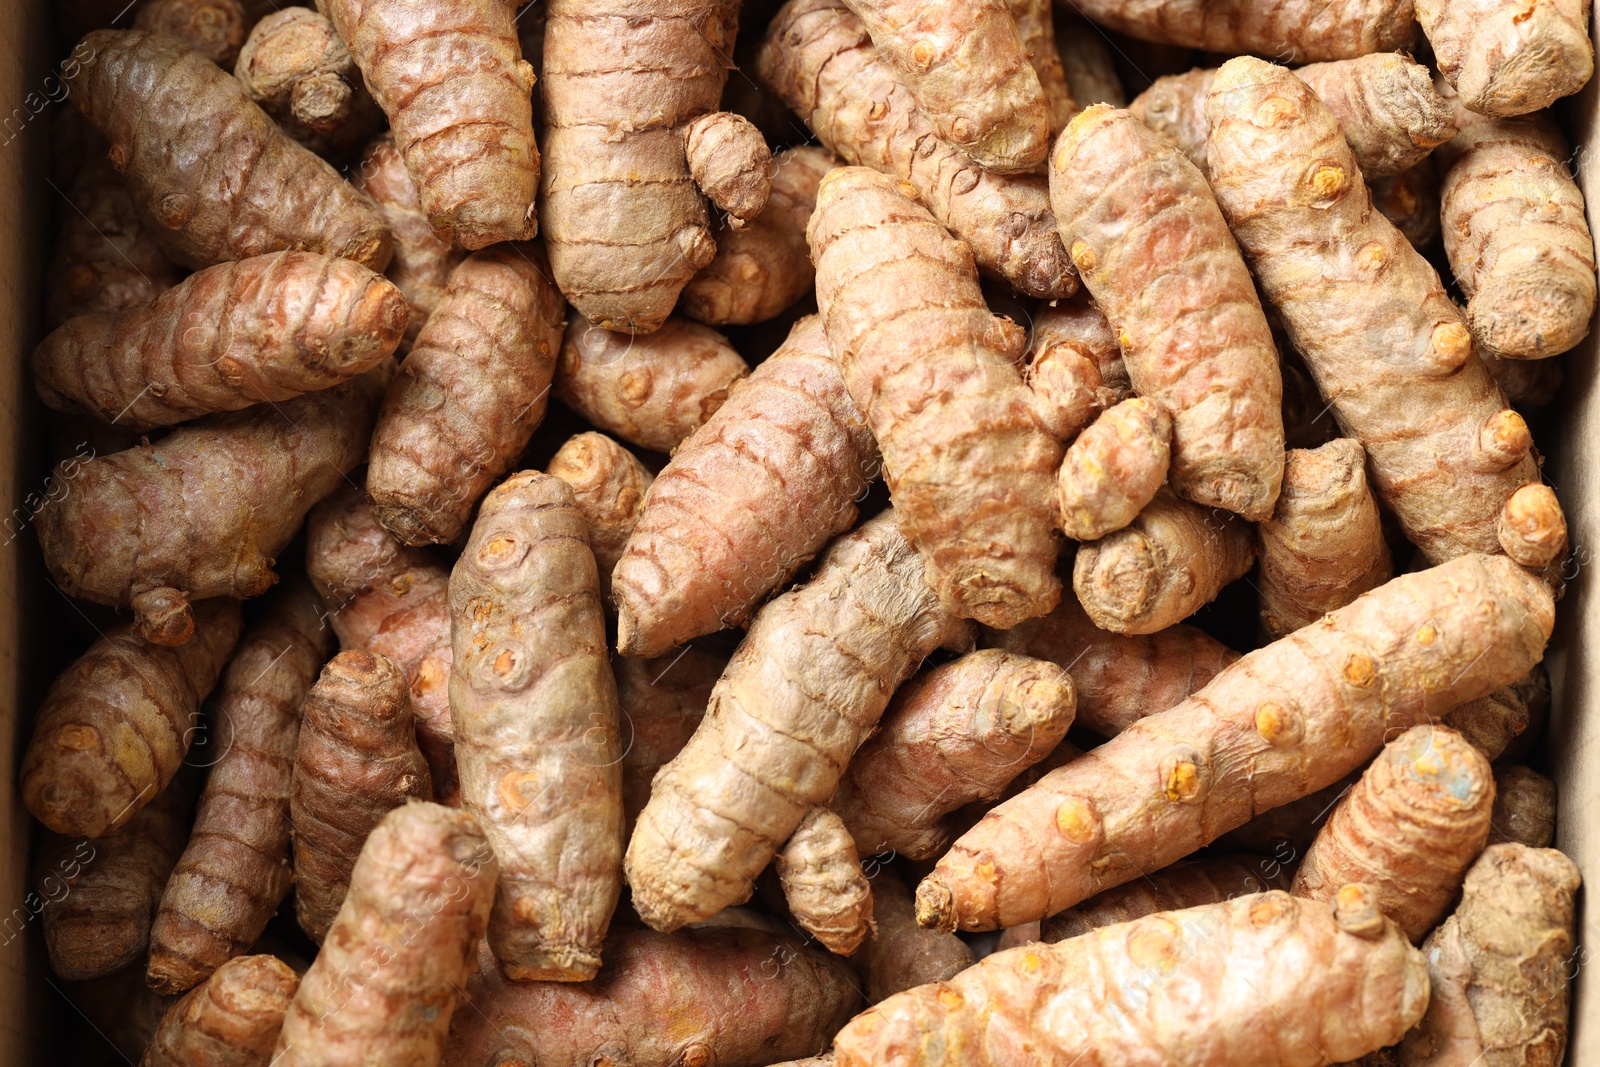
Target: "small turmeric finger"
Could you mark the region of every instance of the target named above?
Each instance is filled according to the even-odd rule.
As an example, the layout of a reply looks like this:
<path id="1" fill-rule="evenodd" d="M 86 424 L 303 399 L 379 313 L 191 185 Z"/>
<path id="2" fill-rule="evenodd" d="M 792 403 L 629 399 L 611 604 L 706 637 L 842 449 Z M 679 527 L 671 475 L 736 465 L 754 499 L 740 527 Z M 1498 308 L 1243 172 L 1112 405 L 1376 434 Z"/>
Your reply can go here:
<path id="1" fill-rule="evenodd" d="M 139 1067 L 263 1067 L 268 1064 L 286 1013 L 301 980 L 290 967 L 270 954 L 237 957 L 223 964 L 203 985 L 198 986 L 171 1008 L 161 1022 Z"/>
<path id="2" fill-rule="evenodd" d="M 1516 4 L 1505 0 L 1415 0 L 1415 15 L 1432 47 L 1440 73 L 1459 92 L 1464 106 L 1482 115 L 1511 116 L 1529 114 L 1581 89 L 1594 72 L 1594 51 L 1589 32 L 1589 5 L 1586 0 L 1538 0 Z"/>
<path id="3" fill-rule="evenodd" d="M 1060 527 L 1069 538 L 1090 542 L 1129 525 L 1152 500 L 1165 482 L 1170 459 L 1171 419 L 1163 409 L 1141 396 L 1121 402 L 1102 413 L 1067 449 L 1055 484 Z"/>
<path id="4" fill-rule="evenodd" d="M 1065 73 L 1063 53 L 1057 47 L 1053 4 L 1048 0 L 1006 0 L 1024 53 L 1038 80 L 1047 104 L 1050 118 L 1049 130 L 1052 138 L 1060 132 L 1081 107 L 1074 99 Z"/>
<path id="5" fill-rule="evenodd" d="M 691 176 L 710 202 L 740 222 L 747 222 L 760 215 L 768 200 L 772 175 L 773 160 L 764 136 L 747 118 L 730 112 L 716 111 L 695 118 L 685 126 L 685 152 Z"/>
<path id="6" fill-rule="evenodd" d="M 234 66 L 234 73 L 254 101 L 282 125 L 293 138 L 322 156 L 337 157 L 360 145 L 382 125 L 384 115 L 368 93 L 354 60 L 330 21 L 323 14 L 306 7 L 291 6 L 269 12 L 252 27 Z"/>
<path id="7" fill-rule="evenodd" d="M 601 601 L 610 603 L 612 573 L 639 518 L 646 495 L 654 478 L 635 455 L 604 434 L 588 432 L 571 436 L 549 461 L 546 472 L 565 481 L 573 491 L 575 503 L 587 522 L 590 545 L 599 571 Z"/>
<path id="8" fill-rule="evenodd" d="M 1557 795 L 1555 783 L 1550 779 L 1527 767 L 1518 765 L 1506 768 L 1495 775 L 1495 796 L 1488 842 L 1494 844 L 1513 842 L 1532 848 L 1547 848 L 1553 840 L 1557 810 Z"/>
<path id="9" fill-rule="evenodd" d="M 1520 488 L 1508 498 L 1502 508 L 1497 527 L 1499 543 L 1506 554 L 1523 565 L 1538 570 L 1558 560 L 1567 548 L 1567 525 L 1563 511 L 1552 488 L 1542 483 L 1531 483 Z"/>
<path id="10" fill-rule="evenodd" d="M 851 956 L 870 933 L 873 925 L 873 895 L 855 843 L 840 817 L 825 807 L 817 807 L 805 817 L 775 857 L 775 866 L 789 910 L 800 927 L 813 936 L 833 954 Z"/>
<path id="11" fill-rule="evenodd" d="M 1113 924 L 1129 922 L 1152 914 L 1224 902 L 1239 897 L 1275 890 L 1287 891 L 1292 883 L 1291 871 L 1276 860 L 1244 855 L 1210 857 L 1174 863 L 1137 880 L 1105 890 L 1086 901 L 1042 921 L 1039 940 L 1050 943 L 1067 940 Z"/>

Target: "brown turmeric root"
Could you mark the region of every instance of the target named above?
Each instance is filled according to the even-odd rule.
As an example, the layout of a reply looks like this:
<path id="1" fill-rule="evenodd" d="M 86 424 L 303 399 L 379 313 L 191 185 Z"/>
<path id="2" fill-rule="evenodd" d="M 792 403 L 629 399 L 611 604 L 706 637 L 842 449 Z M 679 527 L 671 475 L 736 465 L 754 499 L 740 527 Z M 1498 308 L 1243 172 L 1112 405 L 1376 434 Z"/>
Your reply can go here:
<path id="1" fill-rule="evenodd" d="M 725 659 L 688 647 L 649 660 L 624 655 L 613 661 L 620 709 L 623 750 L 621 765 L 625 839 L 630 837 L 638 815 L 648 801 L 656 772 L 682 750 L 702 720 L 713 687 L 727 665 Z"/>
<path id="2" fill-rule="evenodd" d="M 444 298 L 423 327 L 386 396 L 372 438 L 366 487 L 379 521 L 406 544 L 449 543 L 459 537 L 481 495 L 514 466 L 546 411 L 566 304 L 548 277 L 548 266 L 536 246 L 503 245 L 474 253 L 453 270 Z"/>
<path id="3" fill-rule="evenodd" d="M 1556 787 L 1552 780 L 1525 766 L 1516 765 L 1507 768 L 1495 774 L 1495 796 L 1488 841 L 1490 845 L 1511 842 L 1533 848 L 1547 848 L 1553 841 L 1557 807 Z"/>
<path id="4" fill-rule="evenodd" d="M 285 251 L 199 270 L 143 307 L 73 319 L 48 335 L 32 353 L 33 382 L 43 402 L 53 410 L 81 412 L 136 432 L 264 402 L 279 402 L 354 378 L 390 355 L 399 343 L 408 313 L 398 288 L 354 261 L 312 253 Z"/>
<path id="5" fill-rule="evenodd" d="M 472 814 L 415 800 L 389 813 L 372 832 L 351 875 L 350 889 L 332 930 L 289 1006 L 272 1059 L 273 1067 L 311 1067 L 331 1062 L 439 1064 L 452 1016 L 473 965 L 475 947 L 485 929 L 497 879 L 496 859 Z"/>
<path id="6" fill-rule="evenodd" d="M 929 983 L 945 982 L 974 963 L 973 953 L 966 943 L 953 934 L 921 927 L 916 921 L 912 894 L 892 868 L 883 867 L 872 878 L 875 924 L 872 935 L 851 959 L 865 983 L 868 1002 L 876 1003 L 904 990 Z"/>
<path id="7" fill-rule="evenodd" d="M 656 776 L 650 801 L 640 815 L 628 848 L 625 867 L 636 910 L 649 925 L 669 932 L 748 898 L 754 881 L 811 808 L 830 799 L 848 761 L 876 724 L 894 689 L 934 647 L 961 640 L 966 627 L 941 607 L 924 580 L 923 561 L 902 535 L 894 511 L 887 511 L 832 544 L 810 581 L 770 602 L 755 615 L 750 630 L 712 693 L 706 717 L 684 749 Z"/>
<path id="8" fill-rule="evenodd" d="M 1444 79 L 1457 90 L 1464 106 L 1482 115 L 1513 116 L 1531 113 L 1581 89 L 1594 73 L 1594 52 L 1589 33 L 1589 5 L 1583 0 L 1539 0 L 1517 4 L 1502 0 L 1417 0 L 1414 13 L 1433 49 L 1437 65 Z"/>
<path id="9" fill-rule="evenodd" d="M 194 269 L 285 249 L 317 252 L 352 259 L 374 270 L 382 270 L 391 258 L 391 237 L 371 202 L 347 184 L 331 166 L 295 142 L 256 106 L 237 80 L 175 38 L 138 31 L 99 30 L 86 37 L 79 49 L 92 56 L 68 83 L 77 106 L 110 141 L 110 156 L 163 253 L 172 261 Z M 196 131 L 204 131 L 204 151 L 191 144 Z"/>
<path id="10" fill-rule="evenodd" d="M 684 128 L 685 151 L 690 173 L 695 183 L 710 201 L 728 214 L 732 226 L 740 226 L 762 213 L 769 195 L 772 172 L 772 157 L 763 135 L 747 118 L 727 112 L 711 112 L 690 121 Z"/>
<path id="11" fill-rule="evenodd" d="M 1488 760 L 1497 760 L 1514 739 L 1525 731 L 1529 723 L 1529 709 L 1514 686 L 1503 686 L 1486 696 L 1461 704 L 1441 717 L 1440 723 L 1459 733 Z"/>
<path id="12" fill-rule="evenodd" d="M 832 537 L 855 525 L 858 502 L 879 466 L 873 439 L 832 359 L 821 318 L 810 315 L 797 323 L 777 351 L 730 391 L 729 398 L 677 451 L 653 484 L 614 574 L 618 619 L 618 651 L 627 656 L 662 655 L 673 646 L 700 635 L 743 623 L 766 595 L 783 584 Z"/>
<path id="13" fill-rule="evenodd" d="M 839 816 L 825 807 L 816 807 L 804 818 L 774 860 L 786 903 L 796 923 L 832 953 L 842 956 L 852 955 L 870 933 L 873 926 L 873 896 L 854 841 Z"/>
<path id="14" fill-rule="evenodd" d="M 1055 40 L 1054 5 L 1048 0 L 1007 0 L 1007 6 L 1014 21 L 1023 51 L 1038 80 L 1048 107 L 1050 139 L 1059 133 L 1081 107 L 1074 100 L 1065 73 L 1062 55 Z M 1035 164 L 1043 162 L 1049 139 L 1039 154 Z"/>
<path id="15" fill-rule="evenodd" d="M 862 22 L 839 0 L 792 0 L 773 17 L 755 67 L 758 76 L 806 122 L 826 148 L 846 164 L 870 166 L 911 185 L 939 222 L 968 245 L 983 272 L 1004 279 L 1021 293 L 1048 299 L 1070 296 L 1079 285 L 1055 228 L 1045 182 L 1037 175 L 1000 175 L 978 165 L 955 145 L 939 137 L 889 63 L 878 54 Z"/>
<path id="16" fill-rule="evenodd" d="M 300 979 L 290 967 L 270 954 L 238 957 L 223 964 L 210 979 L 183 998 L 164 1016 L 140 1067 L 259 1067 L 269 1063 L 276 1039 Z"/>
<path id="17" fill-rule="evenodd" d="M 1286 62 L 1302 63 L 1355 57 L 1375 52 L 1391 52 L 1408 48 L 1416 39 L 1416 27 L 1408 0 L 1335 0 L 1327 5 L 1300 0 L 1128 0 L 1078 0 L 1072 5 L 1081 15 L 1101 26 L 1143 41 L 1177 45 L 1230 55 L 1248 52 L 1283 57 Z"/>
<path id="18" fill-rule="evenodd" d="M 541 162 L 534 138 L 530 95 L 535 79 L 532 67 L 521 57 L 515 25 L 516 5 L 487 0 L 455 0 L 441 5 L 430 0 L 318 0 L 318 8 L 332 22 L 364 77 L 366 87 L 390 121 L 396 143 L 419 190 L 421 205 L 439 238 L 475 250 L 496 242 L 529 239 L 537 233 L 535 202 Z"/>
<path id="19" fill-rule="evenodd" d="M 238 603 L 220 598 L 196 607 L 196 637 L 178 649 L 152 644 L 129 630 L 115 631 L 98 641 L 54 681 L 38 712 L 18 776 L 22 797 L 30 813 L 48 828 L 67 837 L 100 838 L 124 825 L 166 789 L 181 766 L 196 732 L 201 702 L 216 682 L 241 629 Z"/>
<path id="20" fill-rule="evenodd" d="M 1428 972 L 1422 955 L 1378 912 L 1364 887 L 1351 886 L 1334 907 L 1274 891 L 1113 925 L 1055 945 L 1031 944 L 997 953 L 950 980 L 901 993 L 856 1016 L 834 1040 L 837 1067 L 900 1067 L 904 1065 L 998 1067 L 1016 1062 L 1009 1050 L 1024 1046 L 1032 1062 L 1099 1064 L 1227 1061 L 1232 1067 L 1310 1067 L 1354 1058 L 1399 1040 L 1428 1006 Z"/>
<path id="21" fill-rule="evenodd" d="M 242 639 L 210 705 L 216 751 L 185 850 L 166 885 L 152 930 L 148 976 L 151 985 L 162 993 L 181 993 L 208 979 L 215 970 L 254 945 L 292 885 L 289 801 L 302 704 L 331 648 L 332 633 L 324 624 L 317 595 L 302 581 L 284 588 Z"/>
<path id="22" fill-rule="evenodd" d="M 224 69 L 230 69 L 245 39 L 247 24 L 246 13 L 240 0 L 145 0 L 139 6 L 133 20 L 134 29 L 177 37 Z"/>
<path id="23" fill-rule="evenodd" d="M 1376 490 L 1396 514 L 1407 536 L 1435 563 L 1466 552 L 1498 552 L 1495 526 L 1503 503 L 1519 486 L 1539 480 L 1529 434 L 1473 354 L 1472 336 L 1432 268 L 1370 204 L 1360 172 L 1333 116 L 1304 82 L 1285 69 L 1241 56 L 1221 68 L 1206 108 L 1211 121 L 1209 160 L 1214 190 L 1261 287 L 1330 403 L 1344 433 L 1363 444 Z M 1307 173 L 1304 159 L 1321 161 Z"/>
<path id="24" fill-rule="evenodd" d="M 1081 936 L 1102 927 L 1129 922 L 1157 913 L 1220 903 L 1244 896 L 1276 890 L 1288 891 L 1291 883 L 1291 871 L 1275 860 L 1245 855 L 1224 855 L 1174 863 L 1137 880 L 1107 890 L 1042 922 L 1039 941 L 1053 943 Z"/>
<path id="25" fill-rule="evenodd" d="M 1061 742 L 1073 720 L 1074 688 L 1066 669 L 1010 652 L 988 649 L 974 652 L 910 680 L 895 693 L 878 731 L 853 757 L 831 803 L 860 847 L 869 855 L 893 851 L 914 860 L 931 860 L 946 850 L 957 828 L 947 816 L 972 800 L 994 800 L 1014 777 L 1050 753 Z"/>
<path id="26" fill-rule="evenodd" d="M 331 23 L 323 14 L 306 7 L 284 7 L 265 16 L 251 29 L 232 70 L 252 99 L 296 140 L 321 155 L 337 157 L 365 142 L 383 124 L 383 114 L 366 90 L 356 63 Z M 392 146 L 392 136 L 384 139 Z"/>
<path id="27" fill-rule="evenodd" d="M 566 482 L 573 493 L 575 503 L 587 523 L 590 547 L 597 565 L 602 603 L 610 603 L 613 572 L 636 525 L 653 477 L 636 456 L 604 434 L 589 432 L 571 436 L 550 460 L 546 472 Z"/>
<path id="28" fill-rule="evenodd" d="M 1400 174 L 1371 180 L 1370 187 L 1373 205 L 1398 228 L 1412 246 L 1420 252 L 1426 253 L 1438 244 L 1441 236 L 1440 211 L 1440 178 L 1436 161 L 1431 157 Z M 1488 355 L 1480 350 L 1480 357 Z"/>
<path id="29" fill-rule="evenodd" d="M 1054 489 L 1061 529 L 1069 538 L 1091 542 L 1128 525 L 1149 505 L 1166 479 L 1170 458 L 1171 419 L 1163 409 L 1142 396 L 1121 402 L 1103 412 L 1067 449 Z"/>
<path id="30" fill-rule="evenodd" d="M 646 338 L 604 329 L 575 313 L 568 324 L 555 374 L 555 396 L 600 429 L 639 447 L 669 453 L 710 418 L 726 399 L 732 386 L 751 372 L 748 365 L 719 331 L 681 318 L 668 319 Z"/>
<path id="31" fill-rule="evenodd" d="M 847 389 L 882 450 L 884 475 L 906 536 L 923 555 L 929 583 L 951 613 L 1002 628 L 1049 611 L 1060 597 L 1049 487 L 1061 460 L 1060 444 L 1045 433 L 1032 413 L 1032 398 L 1016 370 L 1028 339 L 1015 324 L 988 311 L 969 251 L 889 178 L 863 167 L 833 170 L 823 181 L 808 233 L 817 270 L 817 303 Z"/>
<path id="32" fill-rule="evenodd" d="M 489 927 L 489 942 L 507 977 L 519 981 L 585 981 L 596 976 L 604 935 L 620 892 L 622 802 L 617 692 L 610 666 L 595 563 L 587 541 L 586 524 L 565 482 L 533 470 L 507 478 L 486 497 L 449 582 L 454 658 L 450 685 L 463 806 L 478 816 L 500 863 L 501 879 Z"/>
<path id="33" fill-rule="evenodd" d="M 947 929 L 995 929 L 1041 918 L 1182 857 L 1257 815 L 1335 782 L 1376 755 L 1389 728 L 1414 725 L 1521 676 L 1541 657 L 1553 621 L 1553 600 L 1546 585 L 1503 557 L 1468 554 L 1426 571 L 1398 577 L 1325 618 L 1239 660 L 1188 702 L 1136 722 L 1113 739 L 995 808 L 948 852 L 918 890 L 919 921 Z M 1251 789 L 1212 788 L 1234 773 L 1249 773 Z"/>
<path id="34" fill-rule="evenodd" d="M 1537 360 L 1506 359 L 1480 351 L 1479 356 L 1489 374 L 1500 387 L 1509 401 L 1520 409 L 1538 408 L 1549 404 L 1560 394 L 1565 378 L 1562 357 L 1553 357 Z"/>
<path id="35" fill-rule="evenodd" d="M 368 836 L 390 811 L 411 799 L 432 796 L 430 773 L 417 747 L 404 677 L 391 661 L 364 651 L 343 651 L 328 663 L 306 698 L 292 780 L 289 816 L 294 829 L 295 911 L 303 931 L 322 944 L 346 896 L 354 866 Z"/>
<path id="36" fill-rule="evenodd" d="M 1054 8 L 1055 20 L 1054 37 L 1071 97 L 1077 108 L 1082 109 L 1097 104 L 1108 104 L 1114 107 L 1128 107 L 1128 101 L 1102 31 L 1058 5 Z"/>

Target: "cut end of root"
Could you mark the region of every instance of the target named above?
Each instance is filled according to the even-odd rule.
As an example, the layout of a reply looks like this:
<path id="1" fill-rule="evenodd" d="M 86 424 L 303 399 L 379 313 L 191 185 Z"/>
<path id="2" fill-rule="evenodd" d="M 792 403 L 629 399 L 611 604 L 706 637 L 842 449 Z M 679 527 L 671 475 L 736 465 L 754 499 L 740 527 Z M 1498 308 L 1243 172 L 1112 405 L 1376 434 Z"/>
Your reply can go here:
<path id="1" fill-rule="evenodd" d="M 952 891 L 931 875 L 922 881 L 917 889 L 915 898 L 917 923 L 921 926 L 952 933 L 957 927 L 957 916 Z"/>
<path id="2" fill-rule="evenodd" d="M 1387 923 L 1380 909 L 1377 895 L 1373 888 L 1363 883 L 1353 883 L 1344 886 L 1336 892 L 1333 902 L 1334 918 L 1341 929 L 1356 936 L 1368 939 L 1376 939 L 1384 933 Z"/>
<path id="3" fill-rule="evenodd" d="M 161 587 L 133 596 L 132 603 L 137 633 L 153 644 L 171 647 L 183 646 L 194 634 L 194 621 L 190 601 L 185 593 L 171 587 Z"/>

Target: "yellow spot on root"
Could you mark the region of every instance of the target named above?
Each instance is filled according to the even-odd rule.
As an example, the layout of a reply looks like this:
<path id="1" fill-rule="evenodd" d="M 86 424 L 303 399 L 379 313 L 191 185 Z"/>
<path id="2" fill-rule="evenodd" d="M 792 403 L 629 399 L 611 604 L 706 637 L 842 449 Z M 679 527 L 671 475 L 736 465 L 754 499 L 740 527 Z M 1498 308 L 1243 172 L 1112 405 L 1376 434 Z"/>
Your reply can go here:
<path id="1" fill-rule="evenodd" d="M 1279 921 L 1287 912 L 1291 898 L 1283 894 L 1271 894 L 1254 904 L 1251 908 L 1249 915 L 1251 923 L 1257 927 L 1263 927 Z"/>
<path id="2" fill-rule="evenodd" d="M 537 775 L 526 771 L 512 771 L 503 776 L 498 783 L 496 792 L 501 805 L 514 816 L 523 812 L 529 805 L 529 797 L 537 795 Z"/>
<path id="3" fill-rule="evenodd" d="M 395 577 L 391 582 L 391 590 L 392 594 L 398 597 L 402 597 L 408 594 L 413 587 L 413 577 L 409 574 L 405 574 Z"/>
<path id="4" fill-rule="evenodd" d="M 974 872 L 977 877 L 987 882 L 994 883 L 996 876 L 996 868 L 993 861 L 985 860 L 975 865 Z"/>
<path id="5" fill-rule="evenodd" d="M 618 379 L 618 394 L 623 401 L 635 406 L 644 402 L 650 395 L 653 385 L 652 376 L 648 369 L 639 369 L 626 371 Z"/>
<path id="6" fill-rule="evenodd" d="M 1297 108 L 1288 100 L 1281 97 L 1272 96 L 1265 99 L 1256 108 L 1254 117 L 1256 125 L 1264 127 L 1275 127 L 1295 121 L 1299 116 Z"/>
<path id="7" fill-rule="evenodd" d="M 1447 322 L 1435 327 L 1431 336 L 1431 347 L 1454 366 L 1460 365 L 1471 353 L 1472 341 L 1471 334 L 1463 324 L 1455 322 Z"/>
<path id="8" fill-rule="evenodd" d="M 1041 964 L 1041 960 L 1036 952 L 1026 952 L 1021 959 L 1021 970 L 1026 974 L 1032 975 L 1039 971 Z"/>
<path id="9" fill-rule="evenodd" d="M 71 751 L 82 751 L 97 747 L 99 740 L 99 732 L 92 727 L 81 725 L 73 725 L 62 729 L 57 738 L 57 749 Z"/>
<path id="10" fill-rule="evenodd" d="M 912 47 L 910 53 L 911 61 L 921 70 L 927 70 L 937 57 L 938 50 L 932 43 L 926 40 L 919 40 Z"/>
<path id="11" fill-rule="evenodd" d="M 414 680 L 412 684 L 412 692 L 420 696 L 436 691 L 439 687 L 447 682 L 448 674 L 434 657 L 428 657 L 419 666 Z"/>
<path id="12" fill-rule="evenodd" d="M 1073 242 L 1070 253 L 1075 266 L 1082 273 L 1091 272 L 1096 269 L 1098 261 L 1094 252 L 1086 242 L 1080 239 Z"/>
<path id="13" fill-rule="evenodd" d="M 1131 933 L 1127 947 L 1129 958 L 1139 966 L 1170 970 L 1178 961 L 1179 931 L 1169 922 L 1162 918 L 1145 923 L 1138 924 Z"/>
<path id="14" fill-rule="evenodd" d="M 952 1011 L 962 1007 L 964 1003 L 964 998 L 959 992 L 945 985 L 938 991 L 937 1000 L 941 1007 Z"/>
<path id="15" fill-rule="evenodd" d="M 1256 728 L 1261 737 L 1274 747 L 1295 743 L 1300 736 L 1299 720 L 1293 713 L 1275 702 L 1269 701 L 1262 703 L 1258 708 L 1255 719 Z"/>
<path id="16" fill-rule="evenodd" d="M 681 1060 L 684 1067 L 709 1067 L 713 1060 L 712 1051 L 702 1042 L 695 1042 L 684 1049 Z"/>
<path id="17" fill-rule="evenodd" d="M 1098 826 L 1098 819 L 1088 803 L 1078 798 L 1068 798 L 1057 807 L 1056 821 L 1059 831 L 1070 841 L 1080 844 L 1090 843 L 1096 837 Z"/>
<path id="18" fill-rule="evenodd" d="M 511 558 L 515 555 L 519 543 L 516 538 L 504 535 L 499 535 L 490 538 L 479 548 L 478 557 L 480 562 L 488 566 L 496 566 Z"/>
<path id="19" fill-rule="evenodd" d="M 1438 634 L 1437 630 L 1430 624 L 1426 624 L 1417 632 L 1416 639 L 1419 644 L 1426 645 L 1431 645 L 1437 640 Z"/>
<path id="20" fill-rule="evenodd" d="M 1364 688 L 1372 685 L 1376 677 L 1376 668 L 1374 662 L 1366 655 L 1359 653 L 1352 653 L 1347 660 L 1344 669 L 1345 678 L 1352 685 Z"/>
<path id="21" fill-rule="evenodd" d="M 1357 265 L 1360 270 L 1367 273 L 1374 273 L 1386 266 L 1390 259 L 1388 251 L 1383 245 L 1377 242 L 1370 242 L 1362 247 L 1357 253 Z"/>
<path id="22" fill-rule="evenodd" d="M 1194 763 L 1189 761 L 1178 761 L 1166 773 L 1164 791 L 1167 799 L 1172 802 L 1192 801 L 1200 791 L 1201 778 L 1198 769 Z"/>
<path id="23" fill-rule="evenodd" d="M 502 649 L 494 661 L 493 669 L 498 675 L 505 677 L 509 675 L 515 670 L 518 661 L 514 653 L 507 649 Z"/>
<path id="24" fill-rule="evenodd" d="M 1347 183 L 1346 172 L 1340 167 L 1329 165 L 1320 165 L 1311 174 L 1311 186 L 1318 199 L 1327 199 L 1335 196 L 1344 190 Z"/>

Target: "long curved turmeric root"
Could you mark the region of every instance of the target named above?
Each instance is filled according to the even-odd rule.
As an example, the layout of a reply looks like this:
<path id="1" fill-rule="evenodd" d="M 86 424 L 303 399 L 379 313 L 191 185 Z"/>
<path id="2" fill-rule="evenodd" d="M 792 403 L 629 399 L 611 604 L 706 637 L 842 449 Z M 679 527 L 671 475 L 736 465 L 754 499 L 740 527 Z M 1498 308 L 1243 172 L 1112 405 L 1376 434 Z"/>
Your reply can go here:
<path id="1" fill-rule="evenodd" d="M 290 967 L 272 955 L 251 955 L 228 961 L 206 982 L 174 1005 L 162 1020 L 140 1067 L 256 1067 L 267 1062 L 300 979 Z"/>
<path id="2" fill-rule="evenodd" d="M 1589 0 L 1533 0 L 1524 3 L 1501 0 L 1415 0 L 1415 15 L 1433 48 L 1440 73 L 1458 91 L 1466 108 L 1483 115 L 1512 116 L 1532 113 L 1584 87 L 1594 72 L 1594 48 L 1590 39 Z"/>
<path id="3" fill-rule="evenodd" d="M 1411 0 L 1333 0 L 1323 3 L 1312 0 L 1075 0 L 1072 8 L 1095 23 L 1137 39 L 1228 54 L 1254 53 L 1284 57 L 1287 62 L 1301 63 L 1354 57 L 1374 52 L 1390 52 L 1408 48 L 1416 39 Z"/>
<path id="4" fill-rule="evenodd" d="M 1095 929 L 1134 920 L 1158 913 L 1219 903 L 1244 896 L 1275 890 L 1287 891 L 1292 883 L 1289 870 L 1273 859 L 1247 855 L 1208 857 L 1191 861 L 1180 861 L 1149 873 L 1145 877 L 1111 888 L 1042 922 L 1039 940 L 1051 944 L 1083 935 Z"/>

